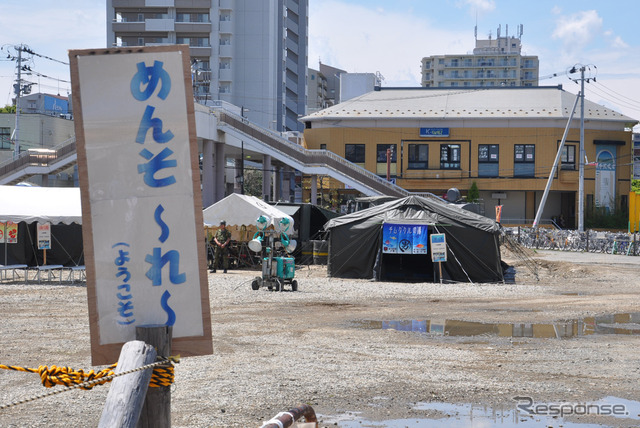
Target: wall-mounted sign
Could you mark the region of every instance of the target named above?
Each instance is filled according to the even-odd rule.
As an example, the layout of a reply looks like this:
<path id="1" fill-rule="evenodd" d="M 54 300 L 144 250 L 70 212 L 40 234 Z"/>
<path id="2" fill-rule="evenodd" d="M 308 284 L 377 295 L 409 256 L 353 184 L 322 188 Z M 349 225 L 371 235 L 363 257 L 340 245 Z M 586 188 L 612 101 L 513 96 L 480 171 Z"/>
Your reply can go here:
<path id="1" fill-rule="evenodd" d="M 420 137 L 449 137 L 449 128 L 420 128 Z"/>
<path id="2" fill-rule="evenodd" d="M 70 51 L 76 135 L 83 211 L 83 232 L 87 280 L 93 365 L 116 362 L 123 343 L 135 339 L 136 325 L 172 325 L 172 352 L 186 356 L 212 354 L 211 325 L 198 164 L 193 100 L 188 46 L 170 46 Z"/>
<path id="3" fill-rule="evenodd" d="M 398 254 L 427 254 L 428 250 L 428 225 L 403 224 L 383 223 L 383 253 Z"/>

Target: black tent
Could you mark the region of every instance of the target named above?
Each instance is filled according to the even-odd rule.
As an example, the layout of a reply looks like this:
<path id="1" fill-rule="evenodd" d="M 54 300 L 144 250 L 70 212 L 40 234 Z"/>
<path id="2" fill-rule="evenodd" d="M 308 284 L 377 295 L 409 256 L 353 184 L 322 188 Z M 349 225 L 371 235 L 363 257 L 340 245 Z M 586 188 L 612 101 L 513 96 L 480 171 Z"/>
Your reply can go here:
<path id="1" fill-rule="evenodd" d="M 278 209 L 291 216 L 294 220 L 294 231 L 298 234 L 294 236 L 301 242 L 319 239 L 319 235 L 323 232 L 323 227 L 327 221 L 342 214 L 337 213 L 309 203 L 295 203 L 280 202 L 276 203 L 271 203 Z"/>
<path id="2" fill-rule="evenodd" d="M 442 281 L 471 282 L 504 282 L 499 245 L 500 226 L 493 220 L 465 210 L 458 206 L 432 198 L 409 196 L 330 220 L 324 227 L 329 233 L 328 275 L 333 277 L 354 278 L 370 278 L 380 280 L 421 281 L 425 282 L 439 280 L 439 264 L 432 261 L 429 247 L 428 253 L 418 254 L 407 252 L 388 253 L 383 250 L 383 225 L 388 224 L 415 226 L 427 231 L 429 236 L 434 233 L 446 235 L 447 261 L 442 263 Z"/>

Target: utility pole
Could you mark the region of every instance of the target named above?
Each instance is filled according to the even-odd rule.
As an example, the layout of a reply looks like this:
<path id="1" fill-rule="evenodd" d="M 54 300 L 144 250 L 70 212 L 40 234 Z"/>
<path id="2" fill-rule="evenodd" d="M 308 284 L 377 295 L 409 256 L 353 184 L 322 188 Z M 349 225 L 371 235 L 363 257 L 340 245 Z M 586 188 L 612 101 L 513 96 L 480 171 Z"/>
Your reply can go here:
<path id="1" fill-rule="evenodd" d="M 583 65 L 580 69 L 581 75 L 581 89 L 580 93 L 581 101 L 580 130 L 580 138 L 579 151 L 580 155 L 579 162 L 579 195 L 578 232 L 584 232 L 584 164 L 585 156 L 584 133 L 584 96 L 585 68 Z"/>
<path id="2" fill-rule="evenodd" d="M 14 90 L 16 95 L 16 113 L 15 117 L 14 140 L 14 159 L 17 159 L 20 155 L 19 125 L 20 115 L 20 109 L 19 105 L 20 101 L 20 95 L 22 91 L 21 71 L 22 63 L 22 45 L 18 45 L 16 48 L 18 52 L 17 63 L 17 82 L 14 86 Z"/>
<path id="3" fill-rule="evenodd" d="M 580 71 L 580 82 L 581 86 L 580 95 L 581 110 L 580 119 L 580 135 L 579 158 L 579 178 L 578 201 L 578 232 L 584 232 L 584 169 L 586 156 L 585 152 L 584 129 L 584 89 L 585 79 L 588 83 L 592 79 L 596 82 L 596 76 L 585 78 L 585 72 L 587 69 L 591 71 L 590 65 L 585 65 L 577 64 L 570 69 L 568 73 L 572 74 Z M 573 79 L 569 78 L 577 83 L 577 79 Z M 594 65 L 593 67 L 597 69 Z"/>

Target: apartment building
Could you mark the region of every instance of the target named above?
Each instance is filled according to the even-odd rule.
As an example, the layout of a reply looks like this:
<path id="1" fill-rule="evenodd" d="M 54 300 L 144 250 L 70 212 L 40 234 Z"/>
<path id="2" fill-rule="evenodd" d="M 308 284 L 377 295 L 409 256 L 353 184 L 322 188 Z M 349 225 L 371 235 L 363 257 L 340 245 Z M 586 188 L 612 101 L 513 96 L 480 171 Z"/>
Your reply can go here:
<path id="1" fill-rule="evenodd" d="M 483 40 L 476 39 L 476 45 L 472 54 L 450 54 L 429 56 L 422 59 L 422 73 L 421 86 L 438 88 L 449 87 L 505 87 L 520 86 L 527 87 L 538 86 L 539 72 L 539 62 L 537 56 L 522 55 L 521 37 L 523 32 L 520 25 L 516 36 L 500 36 L 500 26 L 497 32 L 497 37 Z"/>
<path id="2" fill-rule="evenodd" d="M 241 107 L 246 117 L 264 127 L 280 131 L 297 131 L 303 129 L 297 118 L 305 113 L 306 104 L 308 24 L 308 0 L 107 0 L 107 46 L 145 46 L 175 44 L 186 44 L 190 46 L 194 94 L 199 102 L 222 100 Z"/>

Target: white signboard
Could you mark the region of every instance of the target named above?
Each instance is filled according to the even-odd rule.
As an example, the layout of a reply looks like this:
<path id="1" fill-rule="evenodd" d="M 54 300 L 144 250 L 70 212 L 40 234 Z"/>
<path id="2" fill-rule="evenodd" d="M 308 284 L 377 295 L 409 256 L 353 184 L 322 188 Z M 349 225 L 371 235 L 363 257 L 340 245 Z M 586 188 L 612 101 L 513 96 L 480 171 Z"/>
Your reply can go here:
<path id="1" fill-rule="evenodd" d="M 430 234 L 430 240 L 431 250 L 432 262 L 447 262 L 447 255 L 446 238 L 445 234 Z"/>
<path id="2" fill-rule="evenodd" d="M 135 327 L 143 325 L 172 325 L 173 353 L 185 355 L 199 355 L 211 353 L 210 313 L 204 251 L 204 241 L 192 95 L 189 71 L 189 50 L 185 45 L 124 50 L 71 51 L 74 104 L 83 211 L 83 227 L 87 268 L 93 363 L 101 364 L 117 356 L 122 343 L 135 339 Z"/>
<path id="3" fill-rule="evenodd" d="M 37 223 L 37 235 L 38 249 L 41 250 L 51 249 L 51 227 L 49 222 L 43 223 Z"/>

